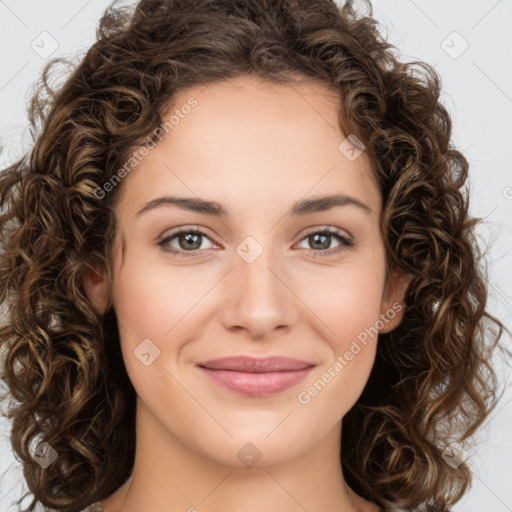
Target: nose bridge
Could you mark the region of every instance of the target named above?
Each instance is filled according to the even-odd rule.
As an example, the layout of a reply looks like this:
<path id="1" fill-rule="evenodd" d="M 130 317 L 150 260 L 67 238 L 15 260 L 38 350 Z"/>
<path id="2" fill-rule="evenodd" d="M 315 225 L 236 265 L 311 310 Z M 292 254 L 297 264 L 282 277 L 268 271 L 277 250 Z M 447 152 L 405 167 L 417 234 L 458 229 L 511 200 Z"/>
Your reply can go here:
<path id="1" fill-rule="evenodd" d="M 286 273 L 276 251 L 271 244 L 272 235 L 256 237 L 247 236 L 237 247 L 234 262 L 234 267 L 228 287 L 228 299 L 224 308 L 223 318 L 226 326 L 231 328 L 235 326 L 245 328 L 251 332 L 253 336 L 262 336 L 277 327 L 288 326 L 296 320 L 296 307 L 293 293 L 288 289 L 286 281 Z"/>

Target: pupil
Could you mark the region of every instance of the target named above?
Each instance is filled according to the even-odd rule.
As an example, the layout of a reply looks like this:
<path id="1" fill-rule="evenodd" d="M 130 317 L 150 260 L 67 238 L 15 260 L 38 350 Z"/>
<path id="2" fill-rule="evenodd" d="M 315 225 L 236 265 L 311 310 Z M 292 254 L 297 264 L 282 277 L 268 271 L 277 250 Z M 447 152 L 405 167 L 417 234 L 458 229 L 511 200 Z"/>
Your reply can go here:
<path id="1" fill-rule="evenodd" d="M 324 241 L 327 241 L 330 236 L 331 235 L 323 234 L 315 234 L 310 237 L 311 238 L 313 238 L 313 241 L 312 246 L 315 247 L 319 238 L 324 238 Z M 326 249 L 327 249 L 329 244 L 330 243 L 327 243 L 327 247 L 323 247 L 321 246 L 315 248 Z M 322 245 L 321 243 L 320 241 L 320 245 Z"/>
<path id="2" fill-rule="evenodd" d="M 199 234 L 187 233 L 181 236 L 180 239 L 181 242 L 184 238 L 186 242 L 189 245 L 184 247 L 183 246 L 182 244 L 182 248 L 189 248 L 197 249 L 200 245 L 200 241 L 197 247 L 190 247 L 190 242 L 191 243 L 194 244 L 194 238 L 196 239 L 196 243 L 197 245 L 197 241 L 200 237 L 201 236 Z"/>

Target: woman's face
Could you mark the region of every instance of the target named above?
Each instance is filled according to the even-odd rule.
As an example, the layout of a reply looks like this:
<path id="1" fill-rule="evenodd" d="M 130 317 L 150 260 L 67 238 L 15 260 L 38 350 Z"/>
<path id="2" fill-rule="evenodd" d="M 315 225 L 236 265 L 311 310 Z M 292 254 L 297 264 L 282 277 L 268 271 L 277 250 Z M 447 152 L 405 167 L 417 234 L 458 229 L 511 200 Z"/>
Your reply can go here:
<path id="1" fill-rule="evenodd" d="M 275 464 L 296 458 L 327 439 L 339 441 L 340 420 L 359 398 L 373 365 L 377 341 L 376 331 L 387 332 L 400 322 L 404 284 L 396 278 L 385 293 L 385 256 L 379 226 L 382 196 L 371 174 L 367 155 L 351 145 L 338 126 L 338 103 L 332 91 L 317 84 L 282 86 L 246 78 L 182 90 L 166 120 L 175 115 L 160 141 L 121 182 L 122 192 L 116 211 L 119 222 L 114 254 L 113 302 L 119 324 L 124 363 L 138 396 L 138 426 L 151 424 L 168 434 L 167 439 L 190 451 L 228 465 Z M 106 284 L 104 279 L 91 279 L 87 289 L 92 299 L 104 305 Z M 211 361 L 234 357 L 258 359 L 289 358 L 303 363 L 279 360 L 250 367 L 251 360 Z M 188 198 L 182 204 L 160 198 Z"/>

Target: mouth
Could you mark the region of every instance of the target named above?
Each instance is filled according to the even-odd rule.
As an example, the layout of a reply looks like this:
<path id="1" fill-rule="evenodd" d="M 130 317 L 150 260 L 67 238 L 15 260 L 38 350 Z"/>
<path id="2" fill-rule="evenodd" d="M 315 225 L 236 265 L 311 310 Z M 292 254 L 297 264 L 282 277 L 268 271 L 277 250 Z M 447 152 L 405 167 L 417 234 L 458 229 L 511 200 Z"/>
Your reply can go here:
<path id="1" fill-rule="evenodd" d="M 215 383 L 236 393 L 248 396 L 269 396 L 283 391 L 297 384 L 305 378 L 313 368 L 315 364 L 301 360 L 283 357 L 272 357 L 261 359 L 242 356 L 218 359 L 199 363 L 196 365 Z"/>

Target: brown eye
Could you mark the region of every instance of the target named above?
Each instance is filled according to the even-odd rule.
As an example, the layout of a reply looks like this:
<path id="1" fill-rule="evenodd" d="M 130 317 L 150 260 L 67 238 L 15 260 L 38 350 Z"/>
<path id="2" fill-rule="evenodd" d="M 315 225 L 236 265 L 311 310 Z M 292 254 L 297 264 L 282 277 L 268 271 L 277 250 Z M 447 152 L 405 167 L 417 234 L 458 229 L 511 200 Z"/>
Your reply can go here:
<path id="1" fill-rule="evenodd" d="M 199 230 L 193 229 L 180 229 L 170 234 L 157 244 L 165 251 L 173 254 L 185 256 L 192 256 L 202 254 L 201 249 L 200 248 L 204 239 L 210 239 L 206 234 Z M 177 246 L 170 244 L 176 240 Z"/>
<path id="2" fill-rule="evenodd" d="M 310 252 L 318 253 L 321 255 L 329 255 L 341 252 L 346 249 L 354 246 L 354 242 L 339 231 L 328 228 L 325 229 L 308 233 L 302 240 L 306 240 L 308 244 L 311 248 Z M 330 247 L 334 238 L 338 241 L 339 245 L 331 249 Z"/>

